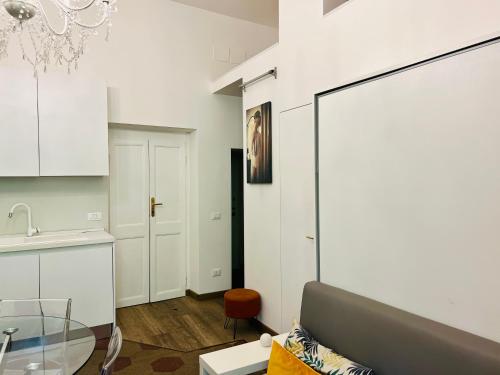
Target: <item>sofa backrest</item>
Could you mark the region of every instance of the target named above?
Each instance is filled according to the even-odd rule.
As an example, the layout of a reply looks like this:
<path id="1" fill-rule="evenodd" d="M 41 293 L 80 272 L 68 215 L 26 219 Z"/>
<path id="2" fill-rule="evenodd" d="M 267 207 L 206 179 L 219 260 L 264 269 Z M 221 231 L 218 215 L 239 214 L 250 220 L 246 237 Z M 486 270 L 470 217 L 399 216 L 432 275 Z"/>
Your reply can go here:
<path id="1" fill-rule="evenodd" d="M 304 287 L 301 312 L 301 325 L 313 335 L 320 343 L 353 360 L 374 369 L 377 375 L 472 375 L 500 375 L 500 344 L 480 337 L 418 316 L 349 292 L 317 282 L 310 282 Z"/>

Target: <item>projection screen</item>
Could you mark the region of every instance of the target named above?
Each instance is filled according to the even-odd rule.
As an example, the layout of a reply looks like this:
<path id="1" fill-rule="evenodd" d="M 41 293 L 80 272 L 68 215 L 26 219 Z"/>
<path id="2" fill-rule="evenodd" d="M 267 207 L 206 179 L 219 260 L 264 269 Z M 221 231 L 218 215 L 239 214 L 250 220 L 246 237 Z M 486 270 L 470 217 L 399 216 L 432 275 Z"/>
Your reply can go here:
<path id="1" fill-rule="evenodd" d="M 317 197 L 319 276 L 321 281 L 455 327 L 495 340 L 500 340 L 500 46 L 497 39 L 321 94 L 316 97 Z"/>

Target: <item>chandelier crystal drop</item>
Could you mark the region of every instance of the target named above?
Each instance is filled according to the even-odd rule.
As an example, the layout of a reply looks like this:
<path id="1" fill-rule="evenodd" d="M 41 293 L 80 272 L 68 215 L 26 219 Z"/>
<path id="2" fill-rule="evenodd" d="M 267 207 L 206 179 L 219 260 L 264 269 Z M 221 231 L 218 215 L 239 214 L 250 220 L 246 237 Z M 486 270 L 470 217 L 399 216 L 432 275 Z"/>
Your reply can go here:
<path id="1" fill-rule="evenodd" d="M 17 39 L 21 52 L 21 57 L 32 65 L 36 74 L 41 67 L 46 72 L 48 64 L 66 65 L 69 73 L 73 69 L 77 70 L 79 59 L 84 53 L 86 42 L 89 37 L 97 35 L 100 28 L 106 28 L 106 40 L 108 40 L 111 27 L 111 16 L 116 10 L 116 0 L 0 0 L 0 59 L 7 57 L 9 42 L 13 39 Z"/>

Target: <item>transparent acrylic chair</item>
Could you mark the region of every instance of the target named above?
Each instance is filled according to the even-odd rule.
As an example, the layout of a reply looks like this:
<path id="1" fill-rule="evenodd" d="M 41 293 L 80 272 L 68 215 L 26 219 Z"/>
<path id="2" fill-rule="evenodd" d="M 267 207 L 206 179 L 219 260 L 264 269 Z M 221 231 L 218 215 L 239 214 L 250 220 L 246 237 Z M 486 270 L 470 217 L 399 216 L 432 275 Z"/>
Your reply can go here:
<path id="1" fill-rule="evenodd" d="M 122 340 L 123 342 L 121 331 L 119 327 L 115 327 L 111 338 L 109 343 L 108 348 L 104 362 L 99 375 L 111 375 L 113 371 L 113 367 L 116 360 L 118 356 L 122 346 Z"/>

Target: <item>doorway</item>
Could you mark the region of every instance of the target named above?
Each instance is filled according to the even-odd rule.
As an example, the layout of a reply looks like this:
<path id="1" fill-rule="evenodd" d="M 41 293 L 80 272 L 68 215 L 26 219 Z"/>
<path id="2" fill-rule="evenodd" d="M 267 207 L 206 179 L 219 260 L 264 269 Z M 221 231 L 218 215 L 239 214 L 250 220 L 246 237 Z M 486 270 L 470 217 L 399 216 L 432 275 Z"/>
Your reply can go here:
<path id="1" fill-rule="evenodd" d="M 243 187 L 243 182 L 244 178 L 243 173 L 244 162 L 242 149 L 231 149 L 231 235 L 232 257 L 232 288 L 244 288 L 244 210 Z"/>
<path id="2" fill-rule="evenodd" d="M 186 135 L 182 133 L 150 132 L 127 129 L 111 129 L 110 134 L 110 224 L 111 234 L 115 236 L 116 300 L 117 307 L 123 307 L 185 296 L 186 290 L 186 185 Z"/>

